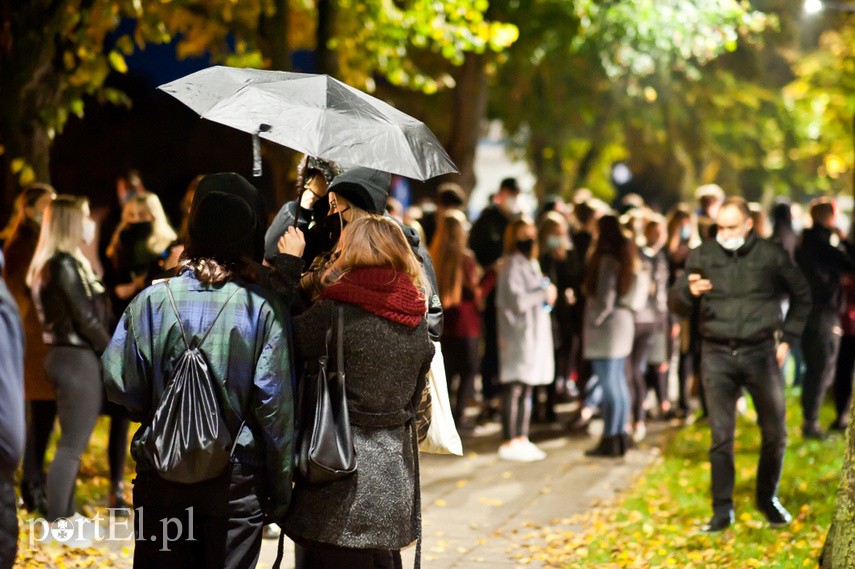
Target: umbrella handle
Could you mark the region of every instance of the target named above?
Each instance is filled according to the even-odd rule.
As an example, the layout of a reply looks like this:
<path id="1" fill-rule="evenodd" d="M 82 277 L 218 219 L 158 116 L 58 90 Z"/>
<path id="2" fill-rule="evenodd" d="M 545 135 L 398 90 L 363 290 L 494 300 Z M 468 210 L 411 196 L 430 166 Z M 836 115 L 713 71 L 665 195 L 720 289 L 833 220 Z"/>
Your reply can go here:
<path id="1" fill-rule="evenodd" d="M 269 132 L 272 127 L 268 124 L 260 124 L 258 130 L 252 136 L 253 164 L 253 177 L 260 177 L 262 174 L 262 164 L 260 148 L 260 132 Z"/>

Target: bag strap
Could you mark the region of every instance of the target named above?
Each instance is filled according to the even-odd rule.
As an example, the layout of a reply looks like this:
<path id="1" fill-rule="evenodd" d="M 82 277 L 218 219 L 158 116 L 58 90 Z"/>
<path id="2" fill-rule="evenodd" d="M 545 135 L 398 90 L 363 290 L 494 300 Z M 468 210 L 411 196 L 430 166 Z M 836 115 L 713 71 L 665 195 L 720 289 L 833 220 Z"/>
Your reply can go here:
<path id="1" fill-rule="evenodd" d="M 169 286 L 169 280 L 165 284 L 167 294 L 170 304 L 178 322 L 183 341 L 187 349 L 190 349 L 190 347 L 182 320 L 178 311 L 173 295 Z M 230 301 L 237 293 L 241 289 L 238 286 L 231 294 L 225 302 L 220 307 L 213 321 L 196 346 L 197 349 L 200 349 L 213 329 L 217 321 Z"/>
<path id="2" fill-rule="evenodd" d="M 344 326 L 343 313 L 343 306 L 337 306 L 337 317 L 335 321 L 331 314 L 325 337 L 325 357 L 329 360 L 329 345 L 331 344 L 334 327 L 336 331 L 336 371 L 341 374 L 344 374 L 344 356 L 343 333 Z"/>
<path id="3" fill-rule="evenodd" d="M 343 314 L 343 307 L 339 305 L 338 310 L 337 326 L 338 324 L 337 337 L 337 370 L 340 376 L 344 377 L 345 368 L 344 361 L 343 331 L 344 327 Z"/>

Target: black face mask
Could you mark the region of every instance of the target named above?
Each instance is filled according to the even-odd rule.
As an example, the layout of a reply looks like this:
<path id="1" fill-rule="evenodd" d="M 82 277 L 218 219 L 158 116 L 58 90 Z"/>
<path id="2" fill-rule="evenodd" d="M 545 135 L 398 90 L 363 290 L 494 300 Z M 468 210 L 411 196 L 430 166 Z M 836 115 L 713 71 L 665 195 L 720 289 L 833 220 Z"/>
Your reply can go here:
<path id="1" fill-rule="evenodd" d="M 151 234 L 153 230 L 153 226 L 152 222 L 140 222 L 136 223 L 129 223 L 120 235 L 120 239 L 123 244 L 131 244 L 137 241 L 148 238 Z"/>
<path id="2" fill-rule="evenodd" d="M 326 216 L 322 223 L 324 234 L 329 234 L 330 244 L 334 244 L 338 242 L 344 226 L 346 226 L 348 222 L 338 213 L 334 213 Z M 342 211 L 347 211 L 348 208 Z"/>
<path id="3" fill-rule="evenodd" d="M 530 256 L 534 246 L 534 239 L 526 239 L 522 240 L 516 240 L 516 249 L 521 253 L 526 256 Z"/>

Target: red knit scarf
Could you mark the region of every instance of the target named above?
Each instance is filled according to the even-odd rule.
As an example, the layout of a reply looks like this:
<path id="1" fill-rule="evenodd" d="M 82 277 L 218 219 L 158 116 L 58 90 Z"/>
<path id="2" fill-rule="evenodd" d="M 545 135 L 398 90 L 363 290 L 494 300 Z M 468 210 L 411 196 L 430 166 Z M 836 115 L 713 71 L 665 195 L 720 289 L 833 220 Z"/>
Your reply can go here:
<path id="1" fill-rule="evenodd" d="M 369 312 L 392 321 L 412 327 L 417 327 L 426 314 L 425 298 L 418 290 L 408 276 L 393 269 L 382 267 L 365 267 L 352 270 L 337 282 L 325 288 L 321 294 L 321 298 L 357 305 Z"/>

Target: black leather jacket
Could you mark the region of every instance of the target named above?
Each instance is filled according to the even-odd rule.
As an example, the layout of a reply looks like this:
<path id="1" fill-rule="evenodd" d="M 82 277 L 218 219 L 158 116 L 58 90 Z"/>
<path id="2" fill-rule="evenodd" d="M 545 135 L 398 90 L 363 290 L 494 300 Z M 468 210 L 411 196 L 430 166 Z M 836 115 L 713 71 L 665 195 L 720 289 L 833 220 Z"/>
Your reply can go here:
<path id="1" fill-rule="evenodd" d="M 47 345 L 88 347 L 101 354 L 110 341 L 106 318 L 109 311 L 103 285 L 97 280 L 93 281 L 88 278 L 79 262 L 71 254 L 59 252 L 52 257 L 35 277 L 31 287 L 33 299 L 42 326 L 43 340 Z"/>
<path id="2" fill-rule="evenodd" d="M 727 251 L 711 238 L 690 253 L 685 270 L 670 290 L 669 305 L 672 311 L 682 316 L 689 316 L 697 303 L 700 311 L 700 333 L 705 340 L 720 341 L 755 342 L 772 339 L 779 329 L 785 342 L 792 343 L 800 337 L 811 307 L 810 291 L 807 282 L 799 269 L 779 245 L 759 238 L 752 231 L 743 246 L 735 251 Z M 688 284 L 689 274 L 700 274 L 711 281 L 712 289 L 700 298 L 692 297 Z M 782 320 L 780 303 L 783 296 L 789 297 L 790 305 L 786 318 Z"/>

